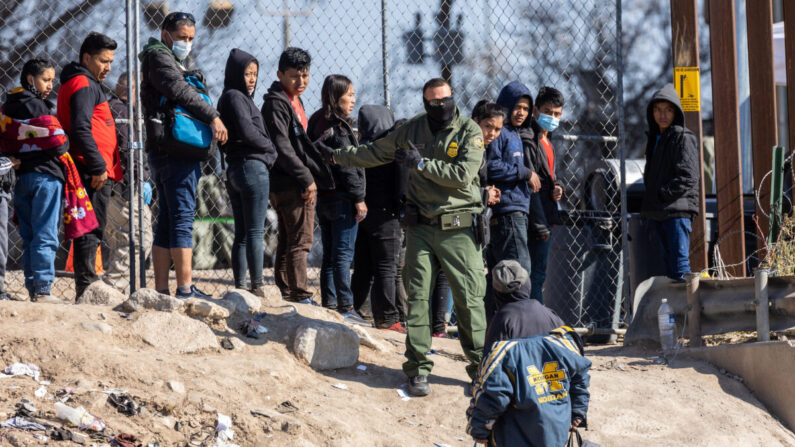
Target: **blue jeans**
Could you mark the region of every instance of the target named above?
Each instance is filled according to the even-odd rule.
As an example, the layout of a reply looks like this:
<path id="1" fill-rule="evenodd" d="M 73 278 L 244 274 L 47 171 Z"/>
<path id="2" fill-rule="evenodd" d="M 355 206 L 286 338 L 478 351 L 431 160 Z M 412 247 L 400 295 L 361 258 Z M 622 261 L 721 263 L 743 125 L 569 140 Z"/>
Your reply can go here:
<path id="1" fill-rule="evenodd" d="M 269 173 L 266 165 L 261 160 L 246 160 L 229 166 L 227 173 L 227 190 L 233 211 L 235 235 L 232 250 L 232 269 L 236 288 L 245 288 L 246 282 L 246 271 L 248 267 L 252 289 L 261 287 L 263 283 L 264 243 L 264 229 L 268 205 L 269 189 Z"/>
<path id="2" fill-rule="evenodd" d="M 154 226 L 154 236 L 153 245 L 164 248 L 193 248 L 192 234 L 195 212 L 198 180 L 201 175 L 200 162 L 186 161 L 166 157 L 161 154 L 149 153 L 150 167 L 158 194 L 158 213 Z"/>
<path id="3" fill-rule="evenodd" d="M 543 303 L 543 287 L 546 276 L 547 260 L 550 250 L 551 240 L 534 239 L 528 242 L 528 246 L 530 255 L 531 267 L 530 273 L 531 287 L 531 298 Z"/>
<path id="4" fill-rule="evenodd" d="M 18 179 L 15 187 L 14 206 L 19 225 L 19 233 L 23 242 L 23 267 L 25 278 L 25 286 L 31 296 L 43 293 L 49 293 L 55 274 L 54 264 L 56 252 L 59 246 L 58 233 L 60 220 L 62 216 L 63 183 L 52 175 L 32 172 L 21 175 Z"/>
<path id="5" fill-rule="evenodd" d="M 675 280 L 684 281 L 686 274 L 690 273 L 689 258 L 689 238 L 692 230 L 690 218 L 672 218 L 661 221 L 646 220 L 646 235 L 650 238 L 651 246 L 656 248 L 658 253 L 662 253 L 667 276 Z"/>
<path id="6" fill-rule="evenodd" d="M 320 224 L 323 253 L 320 277 L 322 303 L 324 307 L 338 310 L 344 312 L 353 308 L 353 296 L 350 284 L 351 270 L 358 226 L 355 215 L 354 205 L 352 201 L 339 195 L 319 198 L 317 204 L 317 212 Z"/>
<path id="7" fill-rule="evenodd" d="M 516 260 L 529 273 L 531 269 L 530 255 L 528 244 L 528 215 L 520 211 L 516 211 L 491 218 L 495 225 L 490 225 L 491 236 L 486 252 L 486 258 L 487 266 L 490 272 L 501 260 Z M 487 277 L 487 288 L 485 299 L 487 322 L 496 311 L 493 296 L 491 273 Z"/>

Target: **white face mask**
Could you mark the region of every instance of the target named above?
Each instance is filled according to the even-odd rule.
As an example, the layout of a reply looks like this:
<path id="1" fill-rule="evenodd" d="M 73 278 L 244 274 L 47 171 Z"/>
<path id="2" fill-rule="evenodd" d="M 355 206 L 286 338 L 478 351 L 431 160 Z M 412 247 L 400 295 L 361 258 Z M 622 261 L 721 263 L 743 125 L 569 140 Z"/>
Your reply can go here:
<path id="1" fill-rule="evenodd" d="M 174 40 L 170 33 L 168 34 L 172 39 L 172 52 L 174 53 L 178 60 L 182 61 L 188 56 L 191 50 L 192 46 L 192 42 Z"/>

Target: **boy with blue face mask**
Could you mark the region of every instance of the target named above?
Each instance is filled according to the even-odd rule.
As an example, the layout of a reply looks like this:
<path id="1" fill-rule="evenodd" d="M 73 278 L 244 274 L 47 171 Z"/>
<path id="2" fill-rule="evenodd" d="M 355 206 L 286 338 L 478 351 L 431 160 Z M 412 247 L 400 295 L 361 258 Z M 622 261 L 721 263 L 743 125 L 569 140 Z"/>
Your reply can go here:
<path id="1" fill-rule="evenodd" d="M 546 268 L 550 245 L 550 231 L 554 224 L 560 223 L 557 205 L 563 194 L 563 188 L 555 177 L 555 152 L 549 137 L 549 133 L 555 131 L 559 125 L 565 101 L 561 92 L 554 88 L 545 86 L 539 90 L 533 110 L 532 132 L 522 135 L 523 142 L 541 183 L 541 189 L 531 197 L 531 210 L 542 217 L 538 220 L 545 222 L 546 231 L 540 231 L 537 225 L 530 225 L 528 232 L 528 247 L 531 263 L 530 276 L 532 289 L 530 297 L 543 303 L 543 286 L 546 275 Z"/>

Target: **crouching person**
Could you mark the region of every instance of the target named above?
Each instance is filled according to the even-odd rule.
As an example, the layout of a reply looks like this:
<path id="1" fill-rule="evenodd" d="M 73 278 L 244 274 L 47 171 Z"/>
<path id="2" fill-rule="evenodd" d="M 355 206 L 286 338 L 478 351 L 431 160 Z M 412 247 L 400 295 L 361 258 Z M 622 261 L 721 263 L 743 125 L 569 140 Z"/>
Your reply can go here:
<path id="1" fill-rule="evenodd" d="M 569 430 L 579 426 L 585 426 L 589 399 L 589 370 L 592 362 L 585 358 L 581 339 L 569 326 L 562 326 L 545 335 L 497 342 L 491 348 L 490 353 L 481 364 L 467 416 L 468 420 L 467 431 L 477 443 L 498 446 L 560 447 L 566 444 Z"/>

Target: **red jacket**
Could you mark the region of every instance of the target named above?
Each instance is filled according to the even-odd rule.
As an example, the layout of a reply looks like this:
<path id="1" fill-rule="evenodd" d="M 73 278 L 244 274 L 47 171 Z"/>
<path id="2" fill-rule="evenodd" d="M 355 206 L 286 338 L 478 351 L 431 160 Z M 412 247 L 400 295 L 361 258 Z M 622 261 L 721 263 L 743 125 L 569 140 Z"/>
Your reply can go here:
<path id="1" fill-rule="evenodd" d="M 106 96 L 99 83 L 86 68 L 73 61 L 65 67 L 61 74 L 61 87 L 58 93 L 57 104 L 57 117 L 70 138 L 70 152 L 81 171 L 90 175 L 100 175 L 104 172 L 114 181 L 122 180 L 122 173 L 114 120 Z"/>

